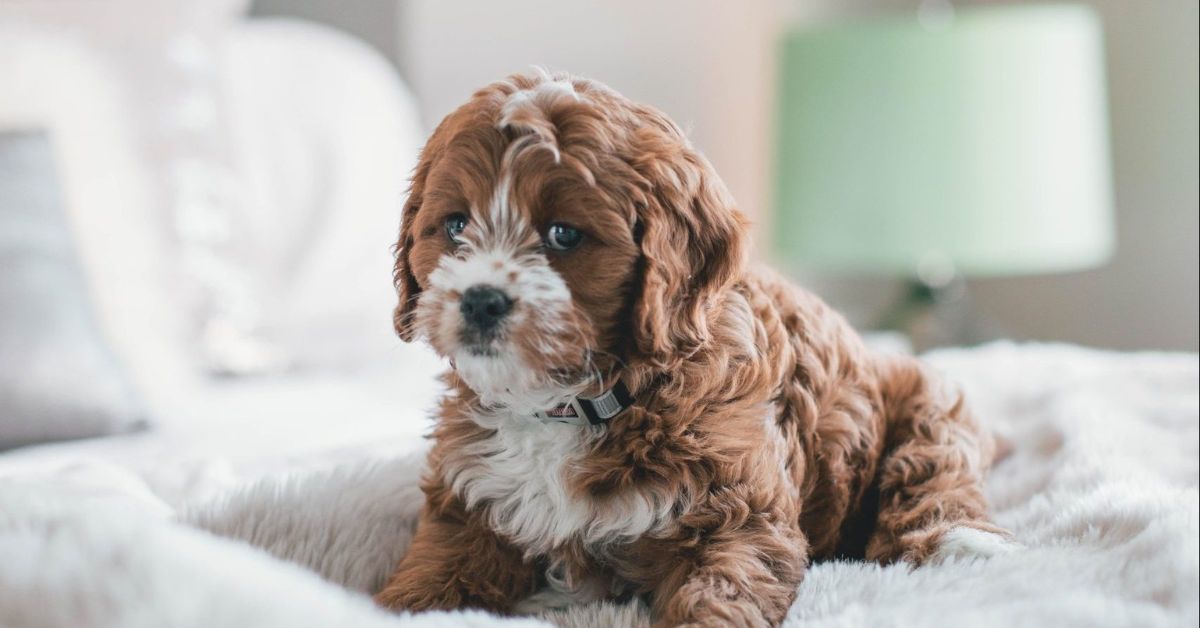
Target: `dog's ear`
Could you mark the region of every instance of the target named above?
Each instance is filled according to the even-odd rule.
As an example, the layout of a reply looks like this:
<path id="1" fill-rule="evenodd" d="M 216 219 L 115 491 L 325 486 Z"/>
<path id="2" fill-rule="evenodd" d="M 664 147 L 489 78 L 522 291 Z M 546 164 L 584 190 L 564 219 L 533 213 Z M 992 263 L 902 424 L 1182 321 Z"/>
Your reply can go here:
<path id="1" fill-rule="evenodd" d="M 633 327 L 637 351 L 659 368 L 671 368 L 697 351 L 709 338 L 709 314 L 729 284 L 741 273 L 744 264 L 746 222 L 709 163 L 688 144 L 681 130 L 662 114 L 646 107 L 638 112 L 646 125 L 637 131 L 639 151 L 631 164 L 649 187 L 637 210 L 637 228 L 641 257 L 641 287 L 633 308 Z"/>
<path id="2" fill-rule="evenodd" d="M 423 148 L 411 180 L 408 194 L 403 207 L 398 241 L 394 247 L 395 261 L 393 272 L 393 280 L 398 296 L 398 303 L 393 312 L 393 322 L 395 330 L 402 340 L 410 343 L 414 338 L 413 317 L 421 289 L 412 272 L 409 258 L 414 240 L 413 234 L 414 224 L 422 203 L 424 190 L 429 171 L 438 152 L 432 136 L 428 144 Z"/>

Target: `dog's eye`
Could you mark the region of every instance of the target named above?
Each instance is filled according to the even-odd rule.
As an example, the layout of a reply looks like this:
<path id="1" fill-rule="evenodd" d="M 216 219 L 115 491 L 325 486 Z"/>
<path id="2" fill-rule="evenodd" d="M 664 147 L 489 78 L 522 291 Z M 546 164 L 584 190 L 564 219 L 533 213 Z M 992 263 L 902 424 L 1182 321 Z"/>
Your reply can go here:
<path id="1" fill-rule="evenodd" d="M 550 225 L 545 237 L 545 242 L 548 247 L 554 250 L 563 251 L 572 249 L 579 245 L 583 238 L 583 233 L 577 229 L 561 223 L 555 223 Z"/>
<path id="2" fill-rule="evenodd" d="M 444 224 L 447 236 L 451 242 L 458 244 L 462 243 L 461 235 L 465 228 L 468 222 L 468 217 L 462 213 L 455 213 L 448 216 L 445 220 Z"/>

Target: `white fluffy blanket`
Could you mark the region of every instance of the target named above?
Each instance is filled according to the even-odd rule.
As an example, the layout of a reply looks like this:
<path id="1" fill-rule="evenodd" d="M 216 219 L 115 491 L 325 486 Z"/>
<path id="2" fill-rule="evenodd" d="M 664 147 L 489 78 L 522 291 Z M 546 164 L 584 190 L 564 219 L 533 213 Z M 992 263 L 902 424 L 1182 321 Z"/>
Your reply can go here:
<path id="1" fill-rule="evenodd" d="M 999 345 L 971 350 L 943 351 L 928 359 L 964 385 L 981 416 L 1016 444 L 1015 453 L 996 468 L 988 485 L 996 519 L 1024 544 L 1019 551 L 991 558 L 914 569 L 858 563 L 815 564 L 800 587 L 787 625 L 846 626 L 1184 626 L 1200 622 L 1200 524 L 1198 419 L 1200 363 L 1195 355 L 1113 354 L 1067 347 Z M 543 625 L 536 619 L 501 619 L 474 612 L 392 617 L 374 609 L 365 593 L 378 585 L 405 550 L 421 497 L 414 484 L 421 465 L 419 454 L 390 460 L 364 461 L 329 471 L 269 478 L 174 513 L 130 475 L 6 479 L 0 483 L 0 626 L 339 626 Z M 572 627 L 645 624 L 644 608 L 597 605 L 544 616 L 543 620 Z"/>

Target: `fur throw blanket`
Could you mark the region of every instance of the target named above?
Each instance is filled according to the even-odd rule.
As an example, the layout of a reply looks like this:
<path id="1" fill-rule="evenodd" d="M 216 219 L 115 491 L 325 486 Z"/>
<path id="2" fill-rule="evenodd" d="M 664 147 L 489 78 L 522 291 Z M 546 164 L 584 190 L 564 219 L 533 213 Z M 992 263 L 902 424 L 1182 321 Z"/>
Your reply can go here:
<path id="1" fill-rule="evenodd" d="M 1115 354 L 1069 347 L 998 344 L 979 349 L 939 351 L 928 360 L 962 384 L 979 415 L 1015 445 L 1013 454 L 997 466 L 988 484 L 997 523 L 1014 532 L 1023 548 L 986 560 L 950 562 L 918 569 L 849 562 L 814 564 L 800 587 L 787 626 L 1180 626 L 1200 623 L 1200 452 L 1198 422 L 1200 363 L 1195 355 Z M 213 628 L 243 626 L 522 626 L 526 625 L 605 626 L 646 625 L 645 610 L 639 606 L 593 605 L 530 618 L 498 618 L 474 611 L 397 617 L 376 610 L 366 594 L 379 586 L 406 549 L 422 496 L 416 486 L 423 459 L 418 455 L 400 459 L 365 461 L 325 471 L 267 477 L 224 496 L 172 512 L 136 478 L 115 468 L 81 477 L 11 477 L 0 483 L 0 626 L 169 626 Z"/>

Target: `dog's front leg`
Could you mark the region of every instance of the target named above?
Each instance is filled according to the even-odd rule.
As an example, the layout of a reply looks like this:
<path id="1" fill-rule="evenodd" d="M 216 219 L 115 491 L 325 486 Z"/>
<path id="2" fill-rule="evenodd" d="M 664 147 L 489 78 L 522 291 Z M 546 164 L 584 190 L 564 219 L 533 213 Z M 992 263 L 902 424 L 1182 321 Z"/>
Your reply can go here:
<path id="1" fill-rule="evenodd" d="M 776 626 L 782 621 L 794 598 L 808 561 L 806 538 L 792 523 L 767 523 L 761 515 L 751 514 L 744 524 L 732 529 L 720 528 L 703 534 L 707 537 L 699 548 L 686 548 L 687 559 L 667 577 L 652 595 L 659 626 Z"/>
<path id="2" fill-rule="evenodd" d="M 510 612 L 515 603 L 536 590 L 535 567 L 523 558 L 521 552 L 485 526 L 479 510 L 468 512 L 457 498 L 449 497 L 433 508 L 427 503 L 422 512 L 412 544 L 383 589 L 374 596 L 377 603 L 389 609 L 414 611 L 471 607 L 502 613 Z"/>

